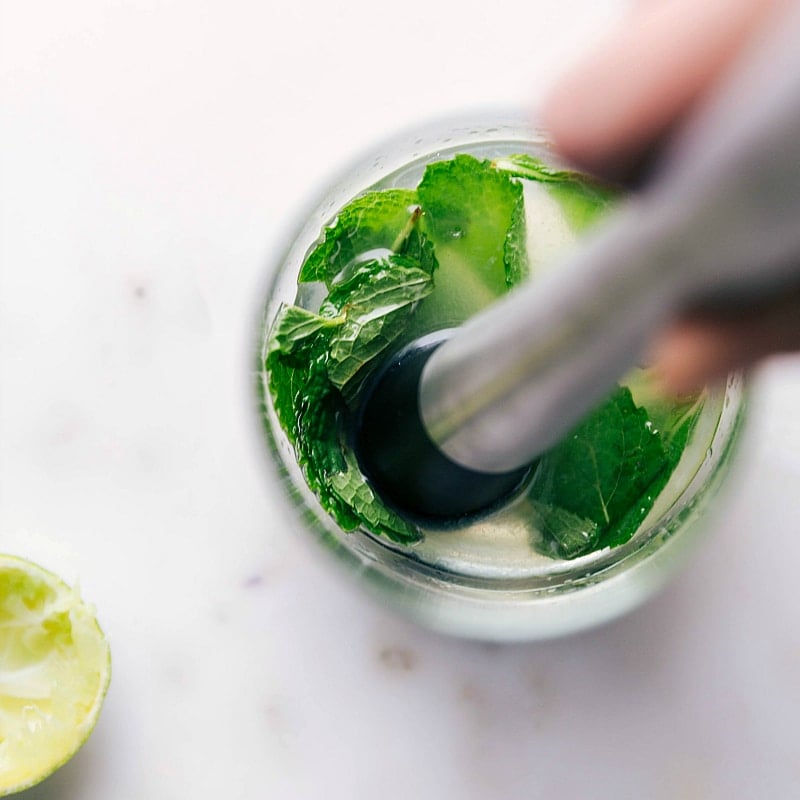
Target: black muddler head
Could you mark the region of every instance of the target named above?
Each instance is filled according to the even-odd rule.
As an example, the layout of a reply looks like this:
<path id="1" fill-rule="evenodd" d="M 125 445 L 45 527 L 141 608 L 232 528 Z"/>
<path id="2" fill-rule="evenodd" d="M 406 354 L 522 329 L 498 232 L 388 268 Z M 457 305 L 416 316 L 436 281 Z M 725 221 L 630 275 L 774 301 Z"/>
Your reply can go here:
<path id="1" fill-rule="evenodd" d="M 361 404 L 355 418 L 354 449 L 361 468 L 373 488 L 388 505 L 403 515 L 418 521 L 443 524 L 490 509 L 515 492 L 521 485 L 530 468 L 526 466 L 510 472 L 492 473 L 473 471 L 452 461 L 431 440 L 420 417 L 419 387 L 422 370 L 430 355 L 450 334 L 446 331 L 423 337 L 404 348 L 378 371 L 365 388 Z"/>

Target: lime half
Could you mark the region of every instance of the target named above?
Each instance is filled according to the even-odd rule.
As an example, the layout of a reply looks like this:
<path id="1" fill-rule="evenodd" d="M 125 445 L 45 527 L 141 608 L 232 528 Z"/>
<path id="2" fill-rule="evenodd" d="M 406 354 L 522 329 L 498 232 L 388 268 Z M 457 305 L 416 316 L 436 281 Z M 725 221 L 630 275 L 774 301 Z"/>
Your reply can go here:
<path id="1" fill-rule="evenodd" d="M 0 797 L 14 793 L 38 783 L 71 758 L 88 738 L 98 718 L 111 674 L 109 647 L 91 608 L 82 601 L 77 592 L 51 573 L 32 563 L 12 556 L 0 555 Z"/>

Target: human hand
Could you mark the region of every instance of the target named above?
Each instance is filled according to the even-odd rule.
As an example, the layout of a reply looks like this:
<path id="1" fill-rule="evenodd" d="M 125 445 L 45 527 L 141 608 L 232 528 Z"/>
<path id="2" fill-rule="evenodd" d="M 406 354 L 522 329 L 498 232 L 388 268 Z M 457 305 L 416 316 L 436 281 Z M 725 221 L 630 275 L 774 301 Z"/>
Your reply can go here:
<path id="1" fill-rule="evenodd" d="M 555 86 L 542 111 L 543 121 L 560 153 L 581 168 L 605 178 L 623 183 L 635 181 L 660 146 L 723 77 L 790 0 L 688 0 L 649 0 L 637 6 L 630 18 L 591 54 L 565 75 Z M 686 312 L 659 336 L 652 349 L 652 361 L 665 391 L 677 394 L 688 393 L 723 377 L 733 369 L 750 367 L 772 353 L 800 349 L 800 287 L 776 299 L 723 313 L 700 308 Z"/>

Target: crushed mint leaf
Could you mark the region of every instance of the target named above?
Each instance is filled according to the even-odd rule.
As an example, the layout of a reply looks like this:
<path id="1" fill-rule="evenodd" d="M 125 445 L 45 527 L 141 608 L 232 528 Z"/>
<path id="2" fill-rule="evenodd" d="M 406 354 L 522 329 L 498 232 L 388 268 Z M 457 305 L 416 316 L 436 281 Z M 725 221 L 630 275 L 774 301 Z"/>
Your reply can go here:
<path id="1" fill-rule="evenodd" d="M 526 269 L 523 194 L 521 184 L 510 176 L 492 167 L 490 162 L 461 154 L 451 159 L 429 164 L 417 189 L 418 200 L 422 209 L 422 228 L 434 246 L 438 264 L 434 291 L 420 307 L 414 326 L 415 334 L 457 325 L 504 293 L 509 285 L 508 275 L 522 276 Z"/>
<path id="2" fill-rule="evenodd" d="M 585 175 L 569 170 L 554 168 L 527 154 L 516 154 L 496 159 L 491 163 L 498 169 L 517 177 L 542 183 L 548 192 L 558 203 L 570 228 L 576 232 L 583 231 L 596 223 L 601 217 L 607 213 L 618 198 L 618 192 L 607 186 L 592 180 Z"/>
<path id="3" fill-rule="evenodd" d="M 635 405 L 629 389 L 620 386 L 610 398 L 581 422 L 577 428 L 558 445 L 543 456 L 528 491 L 531 500 L 593 522 L 598 526 L 598 536 L 590 549 L 596 549 L 620 543 L 624 535 L 620 526 L 624 522 L 625 532 L 631 525 L 630 510 L 641 522 L 658 494 L 650 488 L 664 481 L 669 467 L 669 460 L 661 438 L 653 429 L 646 411 Z"/>
<path id="4" fill-rule="evenodd" d="M 360 256 L 375 251 L 394 251 L 399 237 L 403 240 L 411 236 L 411 227 L 418 216 L 416 191 L 400 189 L 369 192 L 355 199 L 340 210 L 334 222 L 326 228 L 321 240 L 307 257 L 300 272 L 299 282 L 321 281 L 330 287 L 338 275 L 352 265 Z"/>

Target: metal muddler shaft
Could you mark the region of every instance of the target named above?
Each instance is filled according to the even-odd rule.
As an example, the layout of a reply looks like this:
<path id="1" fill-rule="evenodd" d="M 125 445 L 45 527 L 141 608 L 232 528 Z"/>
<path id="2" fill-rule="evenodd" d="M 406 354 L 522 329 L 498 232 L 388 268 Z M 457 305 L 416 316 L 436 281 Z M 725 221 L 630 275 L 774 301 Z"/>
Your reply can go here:
<path id="1" fill-rule="evenodd" d="M 778 28 L 670 144 L 652 181 L 560 268 L 548 273 L 542 280 L 518 289 L 466 323 L 427 360 L 419 386 L 419 412 L 429 437 L 456 464 L 478 472 L 503 473 L 526 464 L 565 435 L 640 357 L 653 334 L 675 313 L 691 303 L 731 304 L 756 294 L 773 295 L 786 285 L 800 286 L 800 46 L 800 6 L 795 3 Z"/>
<path id="2" fill-rule="evenodd" d="M 733 76 L 669 143 L 649 183 L 563 264 L 497 302 L 443 340 L 424 338 L 389 360 L 365 393 L 355 425 L 355 449 L 364 473 L 385 501 L 407 515 L 446 524 L 461 516 L 482 512 L 523 486 L 528 466 L 545 450 L 559 441 L 641 358 L 653 334 L 673 316 L 693 304 L 723 308 L 777 295 L 785 287 L 800 288 L 800 47 L 800 4 L 793 3 Z"/>

